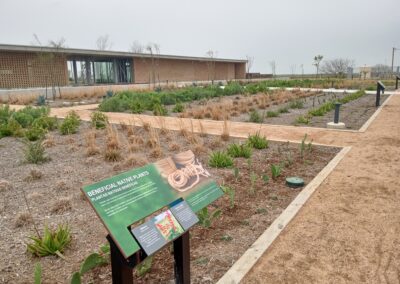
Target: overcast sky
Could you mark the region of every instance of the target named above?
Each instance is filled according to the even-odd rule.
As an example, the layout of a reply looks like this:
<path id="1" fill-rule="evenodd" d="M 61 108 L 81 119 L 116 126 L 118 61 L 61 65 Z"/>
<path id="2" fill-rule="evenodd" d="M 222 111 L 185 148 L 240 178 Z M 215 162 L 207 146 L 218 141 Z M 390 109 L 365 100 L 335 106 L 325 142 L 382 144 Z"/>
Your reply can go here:
<path id="1" fill-rule="evenodd" d="M 240 0 L 204 0 L 200 1 L 182 0 L 61 0 L 0 0 L 0 43 L 15 44 L 31 44 L 36 33 L 43 43 L 65 37 L 67 47 L 96 49 L 96 38 L 102 35 L 108 34 L 113 44 L 113 50 L 127 51 L 131 43 L 136 40 L 145 45 L 149 42 L 159 43 L 161 54 L 204 56 L 207 50 L 218 51 L 218 57 L 229 58 L 245 58 L 247 54 L 255 58 L 251 72 L 271 73 L 270 61 L 276 61 L 276 73 L 289 73 L 295 68 L 297 73 L 301 73 L 300 65 L 304 64 L 304 72 L 315 72 L 312 63 L 314 55 L 321 54 L 326 59 L 341 57 L 355 60 L 356 66 L 372 65 L 378 63 L 391 64 L 392 47 L 400 47 L 400 0 L 382 0 L 378 1 L 366 0 L 274 0 Z M 395 55 L 395 65 L 400 65 L 400 49 Z"/>

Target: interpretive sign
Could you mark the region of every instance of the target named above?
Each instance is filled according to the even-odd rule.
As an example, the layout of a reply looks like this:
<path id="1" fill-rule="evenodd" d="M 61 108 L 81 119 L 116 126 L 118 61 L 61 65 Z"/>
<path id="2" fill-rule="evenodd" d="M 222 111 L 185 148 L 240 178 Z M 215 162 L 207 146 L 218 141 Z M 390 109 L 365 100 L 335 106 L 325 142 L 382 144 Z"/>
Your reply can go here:
<path id="1" fill-rule="evenodd" d="M 199 221 L 197 217 L 184 200 L 176 205 L 158 215 L 141 225 L 132 229 L 133 234 L 147 255 L 153 254 L 164 246 L 169 242 L 172 241 L 181 235 Z"/>
<path id="2" fill-rule="evenodd" d="M 170 204 L 180 198 L 186 201 L 192 212 L 197 212 L 224 194 L 215 181 L 211 179 L 209 173 L 196 158 L 192 151 L 186 151 L 140 168 L 129 171 L 82 188 L 83 191 L 115 242 L 126 259 L 140 249 L 130 230 L 131 225 Z M 187 213 L 184 206 L 179 209 L 170 208 L 183 229 L 187 228 L 194 219 L 189 218 L 185 221 Z M 143 229 L 144 234 L 148 229 L 150 233 L 152 228 L 149 224 L 148 228 Z"/>

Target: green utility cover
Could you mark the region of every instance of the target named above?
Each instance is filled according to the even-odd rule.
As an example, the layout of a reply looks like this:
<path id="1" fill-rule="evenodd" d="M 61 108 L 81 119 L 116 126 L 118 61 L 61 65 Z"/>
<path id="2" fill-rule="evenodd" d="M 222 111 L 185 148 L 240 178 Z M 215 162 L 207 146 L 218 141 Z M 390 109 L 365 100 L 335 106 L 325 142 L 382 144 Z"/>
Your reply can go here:
<path id="1" fill-rule="evenodd" d="M 299 187 L 300 187 L 304 185 L 304 180 L 302 178 L 298 177 L 290 177 L 286 178 L 286 184 L 290 187 L 294 187 L 292 188 Z"/>

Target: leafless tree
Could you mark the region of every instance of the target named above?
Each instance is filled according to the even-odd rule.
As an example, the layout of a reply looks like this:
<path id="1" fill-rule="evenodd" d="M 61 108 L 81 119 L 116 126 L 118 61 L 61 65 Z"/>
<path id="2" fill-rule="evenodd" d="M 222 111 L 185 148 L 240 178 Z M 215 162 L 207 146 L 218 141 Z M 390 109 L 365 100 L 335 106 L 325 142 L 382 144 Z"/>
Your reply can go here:
<path id="1" fill-rule="evenodd" d="M 61 91 L 59 79 L 60 79 L 60 74 L 57 76 L 55 76 L 56 70 L 55 66 L 57 66 L 57 59 L 65 60 L 65 54 L 62 52 L 65 47 L 66 49 L 66 41 L 63 37 L 57 40 L 50 40 L 47 45 L 42 44 L 37 34 L 33 34 L 34 40 L 31 45 L 39 46 L 41 50 L 38 54 L 38 60 L 41 65 L 45 66 L 45 72 L 44 70 L 45 78 L 45 87 L 46 99 L 49 95 L 47 94 L 49 85 L 51 86 L 53 99 L 57 98 L 56 97 L 56 85 L 58 88 L 59 94 L 61 99 Z M 44 48 L 46 47 L 52 47 L 54 51 L 53 52 L 45 51 Z"/>
<path id="2" fill-rule="evenodd" d="M 209 59 L 207 62 L 208 75 L 208 79 L 210 82 L 210 79 L 213 85 L 215 78 L 215 70 L 216 64 L 215 59 L 217 55 L 218 52 L 210 49 L 210 50 L 206 52 L 206 54 Z"/>
<path id="3" fill-rule="evenodd" d="M 297 67 L 297 65 L 296 64 L 292 64 L 291 66 L 290 64 L 291 74 L 291 75 L 295 75 Z"/>
<path id="4" fill-rule="evenodd" d="M 321 72 L 327 74 L 333 75 L 340 78 L 343 78 L 347 72 L 349 67 L 354 67 L 354 60 L 347 59 L 341 58 L 338 58 L 334 59 L 325 61 L 321 67 Z"/>
<path id="5" fill-rule="evenodd" d="M 373 66 L 371 72 L 372 70 L 373 76 L 376 76 L 380 78 L 390 78 L 391 72 L 392 70 L 390 66 L 383 64 L 377 64 Z"/>
<path id="6" fill-rule="evenodd" d="M 158 69 L 159 65 L 159 63 L 160 45 L 156 43 L 148 43 L 145 49 L 151 56 L 151 77 L 149 81 L 151 81 L 149 83 L 153 82 L 154 86 L 156 83 L 157 80 L 160 84 Z"/>
<path id="7" fill-rule="evenodd" d="M 317 55 L 314 57 L 314 61 L 313 64 L 316 68 L 316 77 L 318 77 L 319 73 L 319 69 L 321 61 L 322 61 L 323 57 L 322 55 Z"/>
<path id="8" fill-rule="evenodd" d="M 270 61 L 269 64 L 271 68 L 272 77 L 273 76 L 277 75 L 276 74 L 276 63 L 273 59 L 273 61 Z"/>
<path id="9" fill-rule="evenodd" d="M 130 51 L 134 53 L 144 53 L 144 47 L 139 41 L 135 40 L 135 42 L 134 40 L 130 46 Z"/>
<path id="10" fill-rule="evenodd" d="M 246 54 L 247 66 L 246 64 L 247 69 L 247 73 L 250 73 L 250 71 L 253 65 L 254 61 L 254 57 L 247 55 Z"/>
<path id="11" fill-rule="evenodd" d="M 110 40 L 109 35 L 106 34 L 106 35 L 99 36 L 96 41 L 96 45 L 99 51 L 100 50 L 109 50 L 111 49 L 113 44 Z"/>

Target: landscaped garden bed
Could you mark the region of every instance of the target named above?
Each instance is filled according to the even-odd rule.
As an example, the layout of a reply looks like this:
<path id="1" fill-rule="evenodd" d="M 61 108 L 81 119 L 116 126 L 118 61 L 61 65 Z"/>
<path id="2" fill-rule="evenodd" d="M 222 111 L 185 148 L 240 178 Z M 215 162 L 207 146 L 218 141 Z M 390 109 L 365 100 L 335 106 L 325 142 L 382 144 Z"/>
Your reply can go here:
<path id="1" fill-rule="evenodd" d="M 155 129 L 146 124 L 142 128 L 125 125 L 107 125 L 101 113 L 92 114 L 92 123 L 80 123 L 72 113 L 57 129 L 43 126 L 44 134 L 38 134 L 37 141 L 27 142 L 24 133 L 46 116 L 44 109 L 41 115 L 22 128 L 15 127 L 15 114 L 10 112 L 2 117 L 2 124 L 13 125 L 18 131 L 11 134 L 19 137 L 5 137 L 0 140 L 0 189 L 2 196 L 0 203 L 1 221 L 0 274 L 2 283 L 32 282 L 35 264 L 41 262 L 45 283 L 63 283 L 70 278 L 73 272 L 78 271 L 83 260 L 106 243 L 105 236 L 107 232 L 80 191 L 83 186 L 182 151 L 191 150 L 195 153 L 225 191 L 225 195 L 200 213 L 201 223 L 191 230 L 191 264 L 192 282 L 197 283 L 214 282 L 218 280 L 301 191 L 285 186 L 285 176 L 301 176 L 308 184 L 338 152 L 339 148 L 316 146 L 306 136 L 302 144 L 295 144 L 266 141 L 262 135 L 255 135 L 246 140 L 229 137 L 228 129 L 220 136 L 195 134 L 185 128 L 175 132 L 164 129 Z M 40 258 L 27 251 L 26 243 L 31 243 L 30 237 L 42 234 L 46 224 L 51 228 L 61 224 L 70 226 L 71 240 L 62 252 L 62 257 L 55 255 Z M 173 279 L 173 259 L 170 248 L 165 248 L 155 255 L 151 265 L 142 268 L 142 277 L 136 276 L 138 282 L 149 283 L 159 282 L 164 283 Z M 83 274 L 84 282 L 111 283 L 111 265 L 102 265 Z M 44 153 L 37 150 L 44 145 Z"/>

